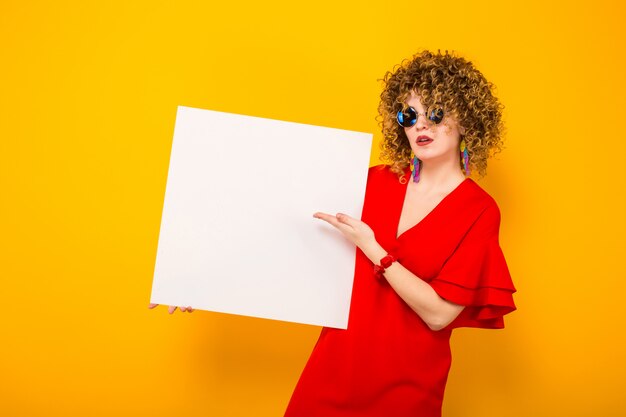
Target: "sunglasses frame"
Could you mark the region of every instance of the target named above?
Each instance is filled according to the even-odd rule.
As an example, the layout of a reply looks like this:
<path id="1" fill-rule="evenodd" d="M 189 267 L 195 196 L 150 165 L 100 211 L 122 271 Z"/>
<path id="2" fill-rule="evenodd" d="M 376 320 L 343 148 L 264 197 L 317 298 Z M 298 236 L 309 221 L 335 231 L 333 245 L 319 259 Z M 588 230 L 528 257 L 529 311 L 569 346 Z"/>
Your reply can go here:
<path id="1" fill-rule="evenodd" d="M 435 105 L 428 107 L 425 113 L 418 113 L 411 105 L 405 110 L 400 109 L 397 113 L 396 118 L 397 123 L 401 126 L 405 128 L 409 128 L 415 125 L 420 115 L 424 116 L 430 123 L 438 124 L 442 122 L 445 115 L 443 108 Z M 410 119 L 405 119 L 405 115 L 411 116 Z M 441 113 L 440 117 L 436 117 L 438 113 Z M 431 116 L 426 116 L 429 114 Z M 407 124 L 404 123 L 411 123 Z"/>

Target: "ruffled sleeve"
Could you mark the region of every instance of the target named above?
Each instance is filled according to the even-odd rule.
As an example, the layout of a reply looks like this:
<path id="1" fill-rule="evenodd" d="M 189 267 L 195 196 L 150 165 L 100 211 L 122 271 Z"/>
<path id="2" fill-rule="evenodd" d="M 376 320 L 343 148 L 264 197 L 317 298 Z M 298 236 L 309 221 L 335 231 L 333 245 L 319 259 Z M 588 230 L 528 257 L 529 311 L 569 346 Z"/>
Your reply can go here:
<path id="1" fill-rule="evenodd" d="M 445 262 L 439 274 L 429 283 L 442 298 L 465 307 L 461 314 L 446 328 L 467 327 L 494 328 L 504 328 L 503 316 L 516 309 L 512 295 L 516 291 L 511 278 L 506 261 L 499 243 L 500 212 L 494 200 L 483 210 L 465 235 L 456 249 Z"/>

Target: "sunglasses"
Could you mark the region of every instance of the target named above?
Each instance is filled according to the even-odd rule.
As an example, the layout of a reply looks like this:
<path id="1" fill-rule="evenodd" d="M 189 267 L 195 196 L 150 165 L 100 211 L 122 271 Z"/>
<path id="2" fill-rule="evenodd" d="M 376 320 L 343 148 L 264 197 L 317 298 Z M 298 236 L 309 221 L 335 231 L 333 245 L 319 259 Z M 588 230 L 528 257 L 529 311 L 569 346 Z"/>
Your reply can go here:
<path id="1" fill-rule="evenodd" d="M 411 127 L 417 123 L 418 116 L 422 115 L 428 119 L 431 123 L 438 124 L 443 120 L 444 112 L 442 108 L 437 106 L 430 106 L 424 114 L 417 112 L 413 107 L 409 107 L 406 109 L 398 111 L 397 116 L 397 121 L 400 126 L 407 128 Z"/>

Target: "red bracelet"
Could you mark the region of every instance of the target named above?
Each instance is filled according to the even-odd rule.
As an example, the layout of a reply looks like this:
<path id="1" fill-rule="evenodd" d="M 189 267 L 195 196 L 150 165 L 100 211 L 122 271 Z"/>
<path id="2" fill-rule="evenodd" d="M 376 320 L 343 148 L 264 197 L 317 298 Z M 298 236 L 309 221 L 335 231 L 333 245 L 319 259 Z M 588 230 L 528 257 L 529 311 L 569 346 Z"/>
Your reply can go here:
<path id="1" fill-rule="evenodd" d="M 382 279 L 386 268 L 388 268 L 393 262 L 397 261 L 397 258 L 390 254 L 388 254 L 380 260 L 380 265 L 374 265 L 374 274 L 377 279 Z"/>

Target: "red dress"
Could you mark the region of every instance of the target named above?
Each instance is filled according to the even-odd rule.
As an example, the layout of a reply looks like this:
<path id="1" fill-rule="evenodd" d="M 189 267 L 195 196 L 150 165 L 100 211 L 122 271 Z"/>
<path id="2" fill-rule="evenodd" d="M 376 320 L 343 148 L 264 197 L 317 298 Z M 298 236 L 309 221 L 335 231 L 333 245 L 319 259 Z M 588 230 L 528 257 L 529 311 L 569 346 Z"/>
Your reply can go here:
<path id="1" fill-rule="evenodd" d="M 385 280 L 377 280 L 373 274 L 373 265 L 358 248 L 348 330 L 324 328 L 295 389 L 285 415 L 291 417 L 377 416 L 384 417 L 439 417 L 451 358 L 449 340 L 453 327 L 503 328 L 503 316 L 515 309 L 512 295 L 515 291 L 498 239 L 500 214 L 496 201 L 469 177 L 450 193 L 419 223 L 396 238 L 397 229 L 407 186 L 383 164 L 369 170 L 362 220 L 372 228 L 378 241 L 388 252 L 396 255 L 403 266 L 431 285 L 442 298 L 466 307 L 452 323 L 442 330 L 432 331 L 422 320 L 397 294 Z M 410 180 L 410 173 L 407 167 L 406 178 Z"/>

